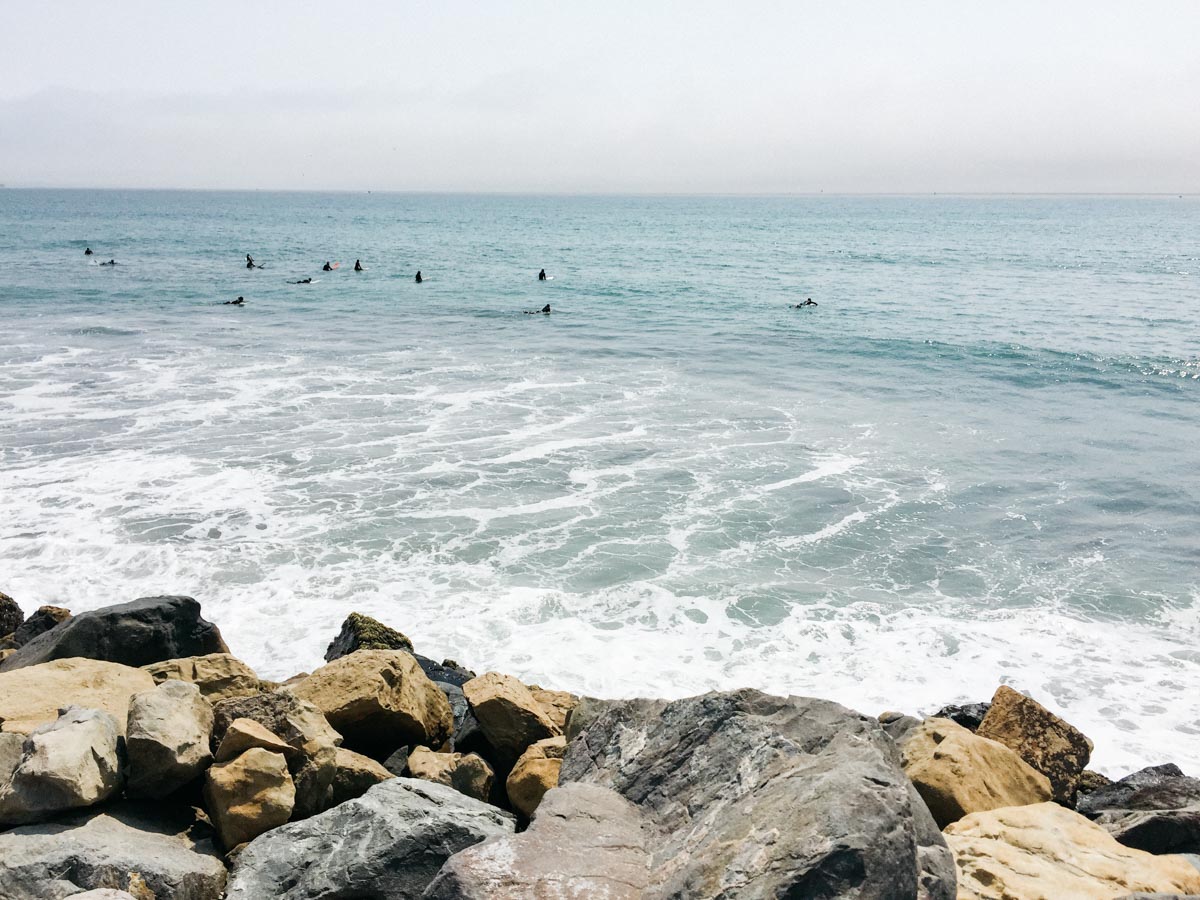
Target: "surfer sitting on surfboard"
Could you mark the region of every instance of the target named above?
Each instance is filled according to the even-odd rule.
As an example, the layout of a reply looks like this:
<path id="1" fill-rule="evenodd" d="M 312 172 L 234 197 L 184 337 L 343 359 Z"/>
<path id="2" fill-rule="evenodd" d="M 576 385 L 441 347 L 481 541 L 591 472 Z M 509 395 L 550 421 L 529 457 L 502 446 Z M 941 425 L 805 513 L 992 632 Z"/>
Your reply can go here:
<path id="1" fill-rule="evenodd" d="M 418 270 L 415 276 L 415 282 L 419 284 L 423 281 L 422 275 L 420 270 Z"/>
<path id="2" fill-rule="evenodd" d="M 333 267 L 329 261 L 326 261 L 322 269 L 324 271 L 332 271 Z"/>
<path id="3" fill-rule="evenodd" d="M 354 267 L 354 271 L 359 272 L 364 270 L 361 264 L 360 260 L 356 259 Z"/>
<path id="4" fill-rule="evenodd" d="M 538 280 L 543 281 L 547 280 L 546 270 L 543 267 L 538 274 Z"/>

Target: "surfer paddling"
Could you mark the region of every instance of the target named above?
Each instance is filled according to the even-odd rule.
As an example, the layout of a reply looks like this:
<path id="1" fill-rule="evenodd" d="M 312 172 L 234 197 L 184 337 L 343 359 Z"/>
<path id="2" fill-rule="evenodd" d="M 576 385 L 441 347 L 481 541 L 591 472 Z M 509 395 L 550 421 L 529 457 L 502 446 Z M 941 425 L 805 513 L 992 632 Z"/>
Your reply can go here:
<path id="1" fill-rule="evenodd" d="M 801 303 L 791 305 L 791 308 L 796 309 L 812 306 L 817 306 L 818 304 L 810 298 Z"/>
<path id="2" fill-rule="evenodd" d="M 539 310 L 525 310 L 524 313 L 528 315 L 547 314 L 547 315 L 551 313 L 551 305 L 548 303 Z"/>

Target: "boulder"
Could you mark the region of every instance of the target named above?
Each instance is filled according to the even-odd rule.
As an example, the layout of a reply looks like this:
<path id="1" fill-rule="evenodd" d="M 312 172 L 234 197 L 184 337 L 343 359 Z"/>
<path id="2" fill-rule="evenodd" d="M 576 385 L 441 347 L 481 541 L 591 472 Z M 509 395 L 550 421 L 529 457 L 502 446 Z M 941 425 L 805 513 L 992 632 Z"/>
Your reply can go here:
<path id="1" fill-rule="evenodd" d="M 214 715 L 211 704 L 203 698 L 197 685 L 179 681 L 166 681 L 153 690 L 134 695 L 130 703 L 126 732 L 126 749 L 128 761 L 127 795 L 131 798 L 160 798 L 184 786 L 199 776 L 213 760 L 210 747 Z"/>
<path id="2" fill-rule="evenodd" d="M 407 769 L 409 752 L 408 748 L 402 747 L 391 754 L 383 763 L 384 767 L 395 776 L 403 776 L 407 774 Z"/>
<path id="3" fill-rule="evenodd" d="M 896 742 L 901 744 L 910 731 L 921 725 L 921 719 L 896 711 L 887 711 L 878 715 L 878 720 L 886 733 Z"/>
<path id="4" fill-rule="evenodd" d="M 383 759 L 400 746 L 416 744 L 438 747 L 451 735 L 452 718 L 448 699 L 424 674 L 410 653 L 396 650 L 360 650 L 350 655 L 337 659 L 286 689 L 296 696 L 313 703 L 344 738 L 347 746 L 372 757 Z"/>
<path id="5" fill-rule="evenodd" d="M 1107 786 L 1081 796 L 1077 803 L 1077 810 L 1103 827 L 1122 844 L 1156 854 L 1177 853 L 1200 854 L 1200 779 L 1187 777 L 1176 765 L 1163 765 L 1140 770 Z"/>
<path id="6" fill-rule="evenodd" d="M 396 776 L 375 760 L 339 747 L 336 753 L 336 768 L 332 786 L 332 805 L 337 805 L 359 797 L 376 784 L 389 780 Z"/>
<path id="7" fill-rule="evenodd" d="M 412 643 L 406 636 L 368 616 L 352 611 L 345 620 L 338 634 L 327 648 L 324 658 L 328 663 L 344 657 L 359 650 L 402 650 L 410 653 L 414 650 Z"/>
<path id="8" fill-rule="evenodd" d="M 566 749 L 566 740 L 562 735 L 539 741 L 527 748 L 506 778 L 506 792 L 512 807 L 527 817 L 532 816 L 546 792 L 558 785 L 562 759 Z"/>
<path id="9" fill-rule="evenodd" d="M 1200 893 L 1200 871 L 1180 856 L 1156 856 L 1121 845 L 1102 828 L 1053 801 L 1029 806 L 1013 807 L 971 814 L 945 829 L 946 839 L 953 851 L 959 871 L 959 900 L 1009 900 L 1013 898 L 1116 898 L 1132 892 Z"/>
<path id="10" fill-rule="evenodd" d="M 167 660 L 143 666 L 159 684 L 170 679 L 197 684 L 203 697 L 213 704 L 225 699 L 252 696 L 261 691 L 261 681 L 249 666 L 227 653 L 214 653 L 206 655 Z"/>
<path id="11" fill-rule="evenodd" d="M 470 709 L 460 686 L 445 682 L 433 681 L 434 685 L 445 695 L 450 706 L 452 721 L 452 736 L 457 733 L 470 714 Z"/>
<path id="12" fill-rule="evenodd" d="M 612 702 L 568 746 L 560 774 L 560 785 L 582 782 L 611 788 L 637 807 L 654 831 L 648 897 L 909 897 L 944 900 L 955 897 L 953 862 L 929 813 L 901 769 L 899 751 L 877 722 L 830 702 L 799 697 L 775 698 L 750 689 L 669 702 L 640 700 Z"/>
<path id="13" fill-rule="evenodd" d="M 296 793 L 284 755 L 253 747 L 231 761 L 212 765 L 206 775 L 204 793 L 205 806 L 225 847 L 230 849 L 288 821 L 294 808 Z"/>
<path id="14" fill-rule="evenodd" d="M 232 721 L 226 729 L 214 755 L 214 762 L 224 762 L 232 759 L 249 749 L 257 747 L 282 754 L 289 759 L 300 754 L 299 750 L 291 746 L 256 721 L 246 718 L 239 718 Z"/>
<path id="15" fill-rule="evenodd" d="M 572 783 L 548 792 L 527 830 L 520 834 L 497 837 L 460 851 L 449 858 L 424 895 L 424 900 L 529 900 L 533 898 L 600 898 L 607 900 L 635 900 L 660 895 L 650 893 L 650 850 L 658 839 L 639 809 L 612 790 L 591 784 Z"/>
<path id="16" fill-rule="evenodd" d="M 23 749 L 26 738 L 23 734 L 0 732 L 0 787 L 11 777 L 23 757 Z"/>
<path id="17" fill-rule="evenodd" d="M 539 740 L 558 735 L 561 731 L 527 687 L 514 677 L 497 673 L 488 673 L 465 683 L 462 688 L 473 714 L 489 745 L 494 749 L 496 756 L 492 761 L 503 771 L 509 770 L 527 747 Z"/>
<path id="18" fill-rule="evenodd" d="M 418 654 L 413 653 L 414 657 L 430 680 L 459 687 L 476 676 L 474 672 L 461 666 L 455 661 L 451 659 L 445 659 L 440 663 Z"/>
<path id="19" fill-rule="evenodd" d="M 200 616 L 200 604 L 190 597 L 169 596 L 143 598 L 126 603 L 76 615 L 24 644 L 19 650 L 0 663 L 0 671 L 8 671 L 60 659 L 76 657 L 113 662 L 138 667 L 165 660 L 228 651 L 218 629 Z"/>
<path id="20" fill-rule="evenodd" d="M 1112 780 L 1101 773 L 1091 770 L 1085 770 L 1080 776 L 1077 786 L 1077 799 L 1081 795 L 1090 793 L 1112 784 Z"/>
<path id="21" fill-rule="evenodd" d="M 621 701 L 609 700 L 583 696 L 578 698 L 578 702 L 568 715 L 564 735 L 569 743 L 603 713 Z"/>
<path id="22" fill-rule="evenodd" d="M 14 633 L 24 622 L 24 615 L 19 605 L 7 594 L 0 592 L 0 637 L 4 637 Z"/>
<path id="23" fill-rule="evenodd" d="M 46 605 L 40 607 L 19 626 L 12 633 L 13 646 L 17 648 L 22 647 L 31 640 L 49 631 L 72 616 L 67 608 Z"/>
<path id="24" fill-rule="evenodd" d="M 1035 701 L 1006 686 L 1000 686 L 994 695 L 991 707 L 976 731 L 979 736 L 996 741 L 1007 746 L 1050 780 L 1054 800 L 1069 806 L 1073 804 L 1079 779 L 1090 758 L 1093 743 L 1079 731 Z"/>
<path id="25" fill-rule="evenodd" d="M 91 806 L 114 795 L 120 788 L 119 730 L 113 717 L 102 711 L 68 707 L 56 721 L 35 729 L 24 741 L 21 758 L 8 780 L 0 786 L 0 826 L 43 821 L 60 812 Z"/>
<path id="26" fill-rule="evenodd" d="M 565 729 L 567 720 L 571 712 L 578 703 L 580 698 L 566 691 L 543 689 L 536 685 L 530 686 L 530 691 L 534 698 L 542 707 L 550 719 L 561 732 Z"/>
<path id="27" fill-rule="evenodd" d="M 210 840 L 210 830 L 196 823 L 190 809 L 120 804 L 100 810 L 74 814 L 49 824 L 23 826 L 0 834 L 0 896 L 7 900 L 58 900 L 82 896 L 81 891 L 107 888 L 128 891 L 140 900 L 219 900 L 226 880 L 226 871 Z"/>
<path id="28" fill-rule="evenodd" d="M 395 778 L 372 787 L 366 794 L 302 822 L 295 822 L 266 833 L 249 844 L 238 857 L 228 884 L 227 900 L 306 900 L 320 898 L 383 898 L 405 900 L 420 898 L 448 856 L 490 837 L 513 833 L 512 817 L 445 786 L 414 779 Z"/>
<path id="29" fill-rule="evenodd" d="M 106 888 L 102 888 L 71 895 L 72 900 L 138 900 L 134 896 L 126 891 Z"/>
<path id="30" fill-rule="evenodd" d="M 1049 780 L 1030 766 L 1008 747 L 982 737 L 948 719 L 930 718 L 907 734 L 901 746 L 904 770 L 925 802 L 938 825 L 942 828 L 970 813 L 1005 807 L 1039 803 L 1052 799 Z"/>
<path id="31" fill-rule="evenodd" d="M 422 747 L 412 749 L 407 760 L 407 768 L 411 777 L 431 781 L 451 787 L 466 795 L 482 801 L 489 801 L 494 778 L 494 772 L 487 762 L 476 754 L 448 753 L 434 752 Z"/>
<path id="32" fill-rule="evenodd" d="M 102 710 L 113 716 L 123 734 L 131 696 L 154 688 L 154 680 L 142 670 L 113 663 L 80 659 L 65 659 L 0 674 L 0 728 L 9 732 L 28 733 L 38 726 L 56 720 L 59 709 L 69 705 Z"/>
<path id="33" fill-rule="evenodd" d="M 949 719 L 970 731 L 975 732 L 985 717 L 991 706 L 991 702 L 974 702 L 957 705 L 945 706 L 932 715 L 936 718 Z"/>
<path id="34" fill-rule="evenodd" d="M 281 691 L 222 701 L 214 706 L 214 741 L 219 749 L 228 729 L 236 719 L 245 718 L 253 720 L 286 743 L 294 752 L 285 754 L 295 787 L 295 817 L 302 818 L 326 809 L 332 802 L 332 783 L 336 768 L 336 749 L 342 739 L 316 707 L 288 692 Z"/>

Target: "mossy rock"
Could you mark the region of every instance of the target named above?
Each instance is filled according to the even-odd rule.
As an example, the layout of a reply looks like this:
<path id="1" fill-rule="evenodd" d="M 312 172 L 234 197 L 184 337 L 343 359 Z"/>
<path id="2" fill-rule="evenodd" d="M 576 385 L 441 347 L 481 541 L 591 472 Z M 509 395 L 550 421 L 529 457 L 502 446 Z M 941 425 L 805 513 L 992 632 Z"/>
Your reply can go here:
<path id="1" fill-rule="evenodd" d="M 353 611 L 346 618 L 337 637 L 330 644 L 325 654 L 325 659 L 328 663 L 361 649 L 403 650 L 409 652 L 413 652 L 413 644 L 404 634 L 389 627 L 368 616 Z"/>

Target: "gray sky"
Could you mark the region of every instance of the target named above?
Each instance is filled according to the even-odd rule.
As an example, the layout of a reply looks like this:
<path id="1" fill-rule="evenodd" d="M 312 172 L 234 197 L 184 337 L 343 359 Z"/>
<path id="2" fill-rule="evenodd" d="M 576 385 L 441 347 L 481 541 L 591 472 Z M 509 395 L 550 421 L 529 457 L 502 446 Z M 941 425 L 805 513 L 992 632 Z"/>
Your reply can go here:
<path id="1" fill-rule="evenodd" d="M 53 186 L 627 192 L 1200 191 L 1200 0 L 954 2 L 652 2 L 348 2 L 55 2 L 5 3 L 0 40 L 0 184 Z"/>

